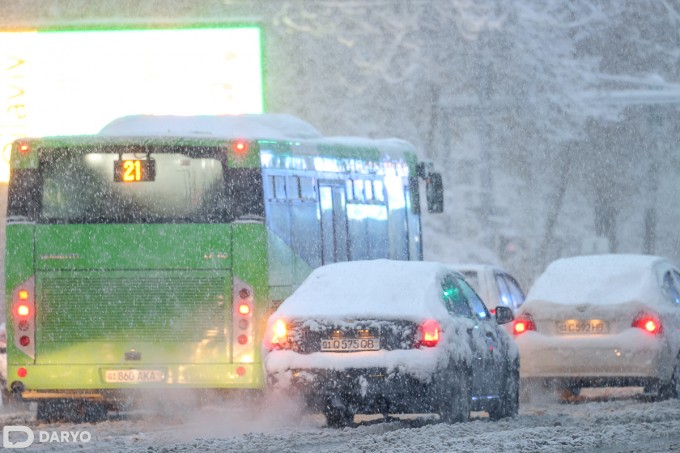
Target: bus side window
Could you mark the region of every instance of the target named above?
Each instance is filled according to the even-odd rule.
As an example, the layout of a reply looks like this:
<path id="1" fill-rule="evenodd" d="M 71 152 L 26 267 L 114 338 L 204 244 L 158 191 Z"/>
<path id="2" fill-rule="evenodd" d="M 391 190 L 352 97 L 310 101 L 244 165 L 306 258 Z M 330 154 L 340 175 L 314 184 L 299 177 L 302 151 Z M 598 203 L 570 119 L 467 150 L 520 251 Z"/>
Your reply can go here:
<path id="1" fill-rule="evenodd" d="M 299 178 L 296 176 L 287 176 L 286 179 L 286 192 L 288 200 L 300 200 L 300 193 Z"/>
<path id="2" fill-rule="evenodd" d="M 299 179 L 300 195 L 302 200 L 316 200 L 316 191 L 315 182 L 314 178 L 302 176 Z"/>
<path id="3" fill-rule="evenodd" d="M 286 196 L 285 181 L 283 176 L 277 175 L 273 177 L 274 187 L 274 198 L 278 200 L 285 200 Z"/>
<path id="4" fill-rule="evenodd" d="M 353 180 L 349 179 L 347 179 L 345 183 L 346 194 L 346 198 L 347 202 L 351 202 L 354 198 Z"/>
<path id="5" fill-rule="evenodd" d="M 384 194 L 384 185 L 382 181 L 378 180 L 374 180 L 373 183 L 373 192 L 374 198 L 377 202 L 384 203 L 385 199 Z"/>

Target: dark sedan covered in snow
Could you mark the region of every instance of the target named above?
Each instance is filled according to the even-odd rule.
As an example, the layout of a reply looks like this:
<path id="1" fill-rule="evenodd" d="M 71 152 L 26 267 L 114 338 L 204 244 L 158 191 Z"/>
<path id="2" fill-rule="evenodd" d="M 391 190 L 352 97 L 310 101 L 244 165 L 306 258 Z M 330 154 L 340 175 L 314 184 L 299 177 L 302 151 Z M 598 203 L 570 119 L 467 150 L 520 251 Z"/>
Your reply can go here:
<path id="1" fill-rule="evenodd" d="M 518 410 L 519 386 L 519 357 L 511 336 L 499 325 L 512 320 L 512 310 L 502 306 L 492 317 L 479 297 L 460 274 L 439 263 L 374 260 L 331 264 L 315 270 L 269 319 L 264 341 L 265 365 L 269 387 L 301 396 L 310 411 L 323 412 L 330 427 L 351 425 L 355 414 L 434 413 L 448 423 L 467 421 L 470 411 L 487 411 L 492 419 L 516 415 Z"/>

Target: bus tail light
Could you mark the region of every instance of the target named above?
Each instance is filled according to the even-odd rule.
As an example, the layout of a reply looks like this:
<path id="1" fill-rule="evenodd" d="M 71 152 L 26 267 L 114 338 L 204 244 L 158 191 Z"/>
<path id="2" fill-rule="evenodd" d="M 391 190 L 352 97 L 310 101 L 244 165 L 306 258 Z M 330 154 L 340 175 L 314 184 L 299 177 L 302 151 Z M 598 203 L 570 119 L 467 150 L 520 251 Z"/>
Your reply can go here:
<path id="1" fill-rule="evenodd" d="M 12 291 L 12 315 L 13 339 L 15 345 L 21 352 L 34 359 L 35 355 L 35 281 L 33 277 L 23 282 Z"/>
<path id="2" fill-rule="evenodd" d="M 242 157 L 246 155 L 248 151 L 248 143 L 242 140 L 238 140 L 232 143 L 232 149 L 235 155 L 239 157 Z"/>
<path id="3" fill-rule="evenodd" d="M 29 144 L 24 142 L 20 142 L 17 144 L 17 148 L 20 153 L 24 155 L 28 154 L 29 153 L 31 149 Z"/>
<path id="4" fill-rule="evenodd" d="M 663 334 L 663 327 L 661 322 L 659 318 L 655 315 L 648 313 L 641 313 L 632 321 L 631 327 L 639 328 L 650 334 Z"/>
<path id="5" fill-rule="evenodd" d="M 252 362 L 253 358 L 254 338 L 254 323 L 252 319 L 254 310 L 254 292 L 251 286 L 234 276 L 233 282 L 232 303 L 232 315 L 233 319 L 232 328 L 232 345 L 234 356 L 234 362 Z"/>
<path id="6" fill-rule="evenodd" d="M 522 334 L 528 331 L 536 331 L 536 326 L 531 315 L 527 313 L 518 316 L 514 321 L 513 326 L 513 334 L 518 335 Z"/>
<path id="7" fill-rule="evenodd" d="M 441 333 L 441 329 L 439 324 L 436 320 L 430 319 L 422 323 L 419 329 L 420 333 L 420 337 L 419 346 L 433 347 L 437 345 L 440 339 Z"/>

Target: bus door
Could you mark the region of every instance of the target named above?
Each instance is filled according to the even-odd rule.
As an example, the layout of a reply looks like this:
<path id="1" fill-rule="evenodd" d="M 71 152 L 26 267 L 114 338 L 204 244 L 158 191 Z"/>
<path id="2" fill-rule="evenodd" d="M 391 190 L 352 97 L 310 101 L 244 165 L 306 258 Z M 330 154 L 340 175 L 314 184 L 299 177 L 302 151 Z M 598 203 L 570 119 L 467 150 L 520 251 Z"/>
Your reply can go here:
<path id="1" fill-rule="evenodd" d="M 348 229 L 346 208 L 345 191 L 344 185 L 340 184 L 319 182 L 319 193 L 321 214 L 322 248 L 322 264 L 343 261 L 348 261 L 349 257 L 348 252 Z"/>

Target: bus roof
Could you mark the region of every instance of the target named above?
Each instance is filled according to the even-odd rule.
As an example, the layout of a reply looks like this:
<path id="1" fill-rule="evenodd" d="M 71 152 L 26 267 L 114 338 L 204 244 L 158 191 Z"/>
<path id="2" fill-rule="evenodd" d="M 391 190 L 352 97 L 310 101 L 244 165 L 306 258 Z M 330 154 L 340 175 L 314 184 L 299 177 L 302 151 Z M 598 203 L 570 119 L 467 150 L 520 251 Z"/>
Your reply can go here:
<path id="1" fill-rule="evenodd" d="M 292 140 L 322 138 L 322 134 L 310 124 L 292 115 L 267 113 L 269 114 L 215 115 L 182 116 L 162 115 L 135 115 L 125 116 L 112 121 L 100 131 L 98 135 L 111 136 L 133 136 L 194 137 L 251 140 L 261 139 L 282 140 Z"/>
<path id="2" fill-rule="evenodd" d="M 135 115 L 125 116 L 112 121 L 99 132 L 99 136 L 122 137 L 180 137 L 188 139 L 200 138 L 207 139 L 297 141 L 301 140 L 328 148 L 373 148 L 394 153 L 415 152 L 415 148 L 407 141 L 395 138 L 372 139 L 363 137 L 347 136 L 325 137 L 309 123 L 294 116 L 286 114 L 265 113 L 261 114 L 176 116 L 170 115 Z"/>
<path id="3" fill-rule="evenodd" d="M 310 124 L 291 114 L 261 114 L 180 116 L 162 115 L 132 115 L 119 118 L 106 125 L 98 134 L 37 137 L 20 139 L 24 143 L 39 143 L 41 148 L 88 146 L 94 143 L 113 145 L 127 145 L 131 144 L 160 145 L 170 143 L 177 146 L 188 145 L 224 145 L 225 141 L 238 141 L 242 140 L 259 142 L 262 149 L 290 156 L 322 157 L 326 156 L 347 159 L 355 159 L 378 162 L 383 160 L 404 161 L 411 166 L 416 164 L 418 157 L 414 146 L 408 141 L 396 138 L 377 139 L 353 136 L 325 137 Z M 38 164 L 33 153 L 23 155 L 12 153 L 12 164 L 14 168 L 33 167 Z"/>

